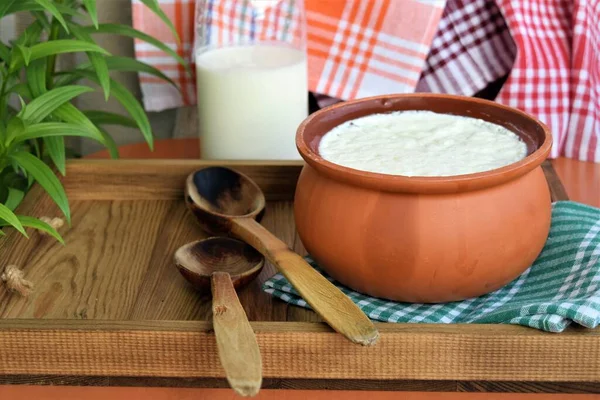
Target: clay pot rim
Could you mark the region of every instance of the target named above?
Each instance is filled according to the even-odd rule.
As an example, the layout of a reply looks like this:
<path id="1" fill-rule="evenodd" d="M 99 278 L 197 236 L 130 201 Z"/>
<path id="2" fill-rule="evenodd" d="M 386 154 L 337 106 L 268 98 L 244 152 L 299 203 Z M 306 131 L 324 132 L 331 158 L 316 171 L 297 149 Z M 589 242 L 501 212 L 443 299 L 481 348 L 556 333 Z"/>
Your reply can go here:
<path id="1" fill-rule="evenodd" d="M 300 154 L 307 164 L 319 172 L 332 179 L 353 185 L 382 191 L 433 194 L 465 192 L 496 186 L 521 176 L 540 166 L 549 155 L 552 144 L 552 136 L 548 126 L 529 114 L 517 109 L 488 100 L 464 96 L 444 94 L 422 93 L 411 93 L 409 94 L 396 94 L 367 97 L 335 104 L 320 110 L 312 114 L 299 125 L 296 135 L 296 145 Z M 414 98 L 443 99 L 465 103 L 480 104 L 501 110 L 509 114 L 519 115 L 533 122 L 542 128 L 544 133 L 544 139 L 541 145 L 534 151 L 523 159 L 519 161 L 500 168 L 482 172 L 444 177 L 413 177 L 398 175 L 391 175 L 358 170 L 338 165 L 324 159 L 307 144 L 305 133 L 313 121 L 327 113 L 354 105 L 378 100 L 382 101 L 402 98 Z M 380 112 L 394 111 L 382 107 Z"/>

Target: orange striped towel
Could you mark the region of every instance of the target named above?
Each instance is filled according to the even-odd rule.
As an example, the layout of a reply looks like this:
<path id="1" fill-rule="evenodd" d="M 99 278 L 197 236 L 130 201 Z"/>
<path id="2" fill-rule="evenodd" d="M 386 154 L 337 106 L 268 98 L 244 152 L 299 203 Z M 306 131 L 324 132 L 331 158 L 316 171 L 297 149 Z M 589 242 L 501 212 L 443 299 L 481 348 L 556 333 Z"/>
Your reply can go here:
<path id="1" fill-rule="evenodd" d="M 408 92 L 414 91 L 443 11 L 445 0 L 305 0 L 307 23 L 307 43 L 309 78 L 309 90 L 344 100 L 381 94 Z M 135 51 L 138 60 L 154 65 L 181 86 L 181 94 L 168 84 L 144 74 L 139 75 L 145 106 L 148 111 L 158 111 L 169 108 L 196 104 L 195 77 L 187 75 L 183 67 L 177 65 L 176 61 L 152 46 L 136 40 Z M 178 45 L 172 35 L 156 17 L 137 0 L 133 0 L 133 27 L 161 39 L 192 64 L 192 75 L 194 69 L 192 56 L 195 28 L 195 0 L 158 0 L 163 10 L 173 21 L 182 40 Z M 211 0 L 217 4 L 213 11 L 212 20 L 229 19 L 232 13 L 219 15 L 219 10 L 226 10 L 229 0 Z M 245 18 L 237 14 L 235 18 Z"/>

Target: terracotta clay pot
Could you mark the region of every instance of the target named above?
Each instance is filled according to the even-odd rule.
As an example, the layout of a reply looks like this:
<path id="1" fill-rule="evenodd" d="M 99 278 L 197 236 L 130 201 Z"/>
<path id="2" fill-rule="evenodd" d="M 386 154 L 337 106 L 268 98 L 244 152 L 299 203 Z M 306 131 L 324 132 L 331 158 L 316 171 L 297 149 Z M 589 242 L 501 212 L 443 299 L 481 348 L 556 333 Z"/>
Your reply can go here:
<path id="1" fill-rule="evenodd" d="M 521 111 L 486 100 L 457 96 L 419 93 L 373 97 L 338 104 L 312 114 L 299 127 L 296 140 L 299 151 L 306 162 L 299 179 L 295 197 L 295 218 L 299 235 L 308 252 L 333 278 L 355 290 L 370 295 L 399 301 L 428 303 L 456 301 L 485 294 L 500 288 L 516 278 L 529 267 L 539 254 L 549 234 L 551 211 L 550 193 L 541 165 L 550 152 L 552 140 L 548 127 Z M 324 160 L 317 152 L 321 137 L 334 127 L 346 121 L 371 114 L 398 110 L 425 110 L 478 118 L 504 126 L 519 135 L 527 143 L 528 157 L 518 162 L 492 171 L 448 177 L 408 177 L 365 172 L 337 165 Z"/>

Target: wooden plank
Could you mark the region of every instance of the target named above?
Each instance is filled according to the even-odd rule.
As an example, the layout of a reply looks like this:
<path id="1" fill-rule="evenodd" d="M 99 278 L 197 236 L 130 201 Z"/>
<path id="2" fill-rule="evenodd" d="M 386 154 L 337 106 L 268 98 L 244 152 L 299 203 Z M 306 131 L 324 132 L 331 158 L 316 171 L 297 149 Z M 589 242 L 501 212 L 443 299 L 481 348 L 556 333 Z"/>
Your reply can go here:
<path id="1" fill-rule="evenodd" d="M 148 201 L 129 202 L 123 201 L 89 202 L 73 201 L 71 205 L 73 218 L 71 227 L 61 230 L 67 245 L 63 246 L 53 239 L 33 232 L 30 241 L 21 237 L 1 249 L 0 271 L 7 265 L 14 264 L 24 269 L 29 280 L 35 283 L 35 290 L 27 299 L 7 292 L 4 288 L 0 290 L 0 318 L 33 318 L 126 319 L 130 313 L 149 264 L 153 262 L 154 249 L 160 246 L 157 242 L 159 232 L 176 204 L 172 202 Z M 33 215 L 38 217 L 47 212 L 37 212 L 43 208 L 34 208 Z M 199 231 L 188 219 L 187 224 Z M 45 199 L 42 204 L 49 203 Z"/>
<path id="2" fill-rule="evenodd" d="M 358 380 L 336 379 L 292 379 L 268 378 L 263 380 L 262 390 L 273 389 L 298 390 L 340 390 L 363 391 L 457 392 L 496 393 L 555 393 L 588 394 L 600 393 L 600 383 L 586 382 L 561 382 L 471 381 L 411 380 Z M 177 378 L 121 376 L 74 376 L 52 375 L 0 375 L 0 385 L 32 385 L 77 386 L 129 387 L 209 388 L 230 388 L 225 378 Z"/>
<path id="3" fill-rule="evenodd" d="M 181 204 L 172 207 L 169 218 L 165 220 L 156 242 L 148 269 L 131 313 L 128 319 L 138 320 L 151 319 L 190 320 L 209 320 L 211 316 L 211 305 L 208 298 L 202 298 L 187 284 L 173 265 L 172 258 L 175 251 L 181 245 L 205 236 L 192 220 L 185 207 Z M 286 321 L 288 308 L 297 308 L 277 300 L 261 290 L 261 285 L 277 271 L 269 262 L 258 277 L 238 294 L 249 320 L 260 321 L 268 320 L 277 321 Z M 291 202 L 269 202 L 262 222 L 265 226 L 288 244 L 292 246 L 296 235 Z M 304 317 L 298 316 L 293 320 L 303 321 L 314 312 L 307 310 Z"/>
<path id="4" fill-rule="evenodd" d="M 3 256 L 0 260 L 0 270 L 11 264 L 19 266 L 36 285 L 34 293 L 27 299 L 16 296 L 0 288 L 0 318 L 29 318 L 126 319 L 207 320 L 211 318 L 210 299 L 200 297 L 183 278 L 174 266 L 172 257 L 178 247 L 205 236 L 182 201 L 76 201 L 72 202 L 73 216 L 72 228 L 64 227 L 61 231 L 68 246 L 64 247 L 52 239 L 32 231 L 30 241 L 13 233 L 0 246 Z M 274 298 L 261 290 L 261 285 L 276 272 L 272 264 L 267 264 L 257 279 L 240 292 L 240 298 L 250 320 L 319 320 L 312 311 L 304 310 L 288 315 L 288 308 L 296 308 Z M 291 202 L 269 202 L 262 223 L 290 246 L 297 240 Z M 28 201 L 23 207 L 31 207 L 34 216 L 55 215 L 54 205 L 43 192 L 33 192 L 36 202 Z"/>
<path id="5" fill-rule="evenodd" d="M 119 377 L 107 376 L 91 376 L 29 375 L 0 375 L 0 385 L 37 385 L 70 386 L 155 387 L 200 388 L 231 388 L 225 378 L 181 378 L 143 377 L 123 376 Z M 300 390 L 336 390 L 371 391 L 394 391 L 457 392 L 458 383 L 454 381 L 373 380 L 291 379 L 265 378 L 261 390 L 273 389 Z"/>
<path id="6" fill-rule="evenodd" d="M 172 200 L 182 198 L 185 178 L 196 169 L 207 166 L 226 166 L 248 175 L 260 186 L 268 200 L 293 200 L 297 180 L 303 163 L 292 161 L 275 161 L 271 163 L 244 161 L 226 163 L 195 160 L 74 160 L 67 163 L 67 175 L 62 180 L 70 200 Z"/>
<path id="7" fill-rule="evenodd" d="M 170 212 L 163 222 L 154 247 L 148 250 L 151 254 L 150 262 L 140 287 L 135 303 L 127 319 L 136 320 L 152 319 L 189 320 L 206 319 L 210 318 L 211 303 L 209 298 L 202 298 L 197 293 L 185 280 L 174 266 L 173 257 L 176 250 L 181 246 L 194 240 L 198 240 L 207 236 L 198 226 L 182 201 L 171 202 Z"/>
<path id="8" fill-rule="evenodd" d="M 475 392 L 530 393 L 572 393 L 577 394 L 596 393 L 600 393 L 600 382 L 500 382 L 478 381 L 472 381 L 470 382 L 457 382 L 457 391 L 462 392 Z"/>
<path id="9" fill-rule="evenodd" d="M 211 318 L 210 299 L 200 297 L 183 278 L 174 266 L 172 256 L 180 246 L 206 236 L 187 209 L 183 201 L 73 201 L 71 205 L 73 213 L 72 226 L 60 230 L 68 246 L 64 247 L 52 239 L 33 231 L 29 240 L 13 232 L 0 243 L 0 270 L 11 263 L 25 270 L 28 279 L 34 282 L 36 289 L 28 298 L 21 298 L 0 287 L 0 318 L 134 319 L 207 320 Z M 288 308 L 296 308 L 274 298 L 261 290 L 261 284 L 276 272 L 272 264 L 267 264 L 257 279 L 240 292 L 240 298 L 250 320 L 319 320 L 312 311 L 304 310 L 288 315 Z M 292 247 L 297 240 L 291 202 L 268 202 L 263 222 L 266 227 Z M 23 205 L 22 213 L 37 216 L 47 215 L 55 216 L 55 206 L 42 192 L 36 189 Z"/>
<path id="10" fill-rule="evenodd" d="M 265 378 L 323 379 L 438 380 L 533 381 L 542 382 L 600 382 L 600 331 L 570 330 L 559 335 L 543 333 L 532 329 L 508 326 L 476 325 L 377 324 L 382 334 L 380 343 L 372 347 L 361 347 L 351 343 L 321 324 L 301 323 L 253 323 L 262 354 Z M 53 329 L 51 325 L 64 326 L 58 321 L 9 321 L 2 321 L 0 340 L 3 344 L 0 354 L 0 374 L 122 376 L 197 377 L 222 378 L 224 374 L 219 363 L 214 339 L 209 323 L 193 322 L 179 322 L 169 327 L 171 322 L 120 323 L 116 330 L 114 322 L 84 321 L 68 321 L 70 329 Z"/>

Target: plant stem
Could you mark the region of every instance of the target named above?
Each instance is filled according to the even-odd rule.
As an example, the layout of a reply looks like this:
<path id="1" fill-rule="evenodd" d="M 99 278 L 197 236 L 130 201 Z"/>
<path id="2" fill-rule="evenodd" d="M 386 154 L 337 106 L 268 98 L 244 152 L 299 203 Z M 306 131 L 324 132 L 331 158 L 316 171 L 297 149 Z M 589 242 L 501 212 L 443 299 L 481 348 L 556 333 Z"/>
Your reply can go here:
<path id="1" fill-rule="evenodd" d="M 7 87 L 7 83 L 9 79 L 9 74 L 7 72 L 2 74 L 2 83 L 0 87 L 0 162 L 4 158 L 5 146 L 4 142 L 5 140 L 5 131 L 7 126 L 8 106 L 8 96 L 5 92 Z M 0 171 L 4 168 L 3 166 Z"/>
<path id="2" fill-rule="evenodd" d="M 46 78 L 46 85 L 49 90 L 53 87 L 53 77 L 55 70 L 56 58 L 56 54 L 54 54 L 49 56 L 47 61 Z M 58 22 L 53 17 L 52 22 L 51 30 L 48 41 L 52 41 L 57 39 L 59 33 L 60 27 Z"/>
<path id="3" fill-rule="evenodd" d="M 3 123 L 5 120 L 5 112 L 6 112 L 8 108 L 7 106 L 8 96 L 5 95 L 6 86 L 9 79 L 8 73 L 4 74 L 3 75 L 2 80 L 2 84 L 0 87 L 0 121 Z"/>

